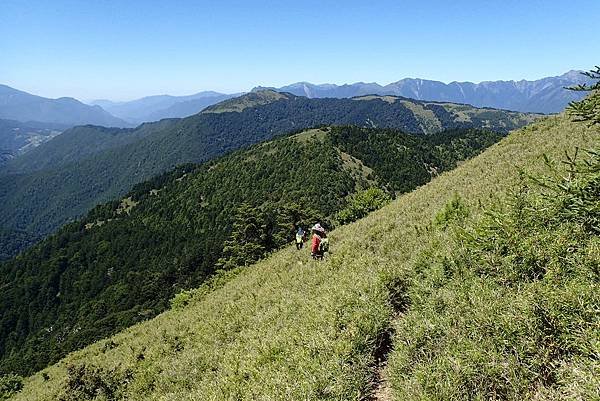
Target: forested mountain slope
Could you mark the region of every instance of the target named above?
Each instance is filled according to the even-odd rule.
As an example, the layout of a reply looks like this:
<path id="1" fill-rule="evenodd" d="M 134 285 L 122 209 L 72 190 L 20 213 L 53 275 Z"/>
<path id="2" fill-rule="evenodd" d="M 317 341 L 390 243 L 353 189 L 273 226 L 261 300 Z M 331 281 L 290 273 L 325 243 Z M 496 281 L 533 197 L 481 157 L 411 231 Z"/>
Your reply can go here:
<path id="1" fill-rule="evenodd" d="M 172 296 L 180 289 L 199 285 L 216 271 L 219 259 L 222 267 L 248 263 L 285 244 L 293 238 L 294 226 L 301 222 L 307 228 L 316 221 L 326 222 L 352 200 L 347 196 L 367 187 L 377 187 L 382 195 L 402 193 L 424 184 L 437 174 L 456 166 L 458 162 L 474 155 L 499 140 L 502 135 L 491 131 L 459 130 L 423 136 L 404 134 L 395 130 L 351 127 L 334 127 L 311 130 L 251 147 L 201 165 L 186 165 L 136 186 L 125 198 L 96 207 L 83 220 L 67 225 L 50 237 L 14 259 L 0 264 L 0 357 L 0 371 L 27 373 L 43 368 L 69 352 L 164 310 Z M 253 227 L 240 242 L 225 243 L 236 223 Z"/>
<path id="2" fill-rule="evenodd" d="M 88 125 L 73 127 L 47 143 L 42 147 L 34 149 L 22 156 L 12 160 L 4 166 L 2 171 L 3 175 L 25 174 L 43 170 L 49 170 L 60 166 L 69 165 L 75 166 L 77 162 L 86 160 L 99 153 L 116 149 L 137 141 L 155 132 L 170 127 L 172 120 L 165 120 L 157 122 L 143 124 L 136 128 L 119 128 Z"/>
<path id="3" fill-rule="evenodd" d="M 396 128 L 414 134 L 429 134 L 448 129 L 480 128 L 503 132 L 519 127 L 535 119 L 536 115 L 489 109 L 478 109 L 471 106 L 414 101 L 402 98 L 373 96 L 354 99 L 311 99 L 270 91 L 262 91 L 227 100 L 191 117 L 144 124 L 131 131 L 88 126 L 73 128 L 36 149 L 34 153 L 12 160 L 0 175 L 0 214 L 4 217 L 1 228 L 25 232 L 36 239 L 48 234 L 65 222 L 84 214 L 96 205 L 124 194 L 135 184 L 183 163 L 205 161 L 242 147 L 275 137 L 284 133 L 324 124 L 351 124 L 361 126 Z"/>
<path id="4" fill-rule="evenodd" d="M 598 395 L 598 270 L 598 234 L 585 223 L 597 217 L 597 196 L 586 197 L 598 189 L 597 171 L 582 174 L 571 184 L 580 189 L 569 194 L 551 185 L 547 193 L 532 181 L 522 181 L 522 172 L 554 176 L 544 163 L 544 156 L 554 161 L 560 177 L 566 167 L 557 161 L 576 148 L 600 147 L 598 130 L 569 122 L 563 117 L 551 117 L 519 130 L 475 158 L 359 221 L 331 232 L 332 252 L 324 262 L 308 261 L 307 254 L 287 248 L 254 265 L 234 271 L 229 281 L 193 292 L 186 302 L 180 297 L 177 308 L 68 356 L 61 362 L 28 379 L 15 400 L 90 400 L 103 398 L 136 400 L 253 399 L 359 399 L 367 397 L 377 385 L 379 359 L 393 344 L 392 358 L 386 374 L 392 380 L 392 399 L 595 399 Z M 525 242 L 504 235 L 522 222 L 531 229 Z M 484 259 L 481 270 L 461 263 Z M 485 240 L 494 229 L 501 242 L 496 244 Z M 461 243 L 461 231 L 476 244 Z M 488 215 L 496 223 L 485 223 Z"/>
<path id="5" fill-rule="evenodd" d="M 11 159 L 29 151 L 58 135 L 69 126 L 58 124 L 30 122 L 26 123 L 13 120 L 8 120 L 0 119 L 0 165 Z"/>

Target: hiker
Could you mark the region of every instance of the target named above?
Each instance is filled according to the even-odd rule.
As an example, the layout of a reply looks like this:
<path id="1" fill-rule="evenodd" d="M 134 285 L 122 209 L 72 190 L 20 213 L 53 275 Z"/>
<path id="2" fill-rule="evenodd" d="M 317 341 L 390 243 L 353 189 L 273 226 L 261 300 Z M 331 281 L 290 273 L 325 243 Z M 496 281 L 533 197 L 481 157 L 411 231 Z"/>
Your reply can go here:
<path id="1" fill-rule="evenodd" d="M 311 255 L 313 259 L 318 260 L 322 260 L 324 256 L 324 252 L 326 251 L 326 246 L 328 246 L 328 239 L 326 238 L 326 234 L 324 229 L 318 222 L 312 229 L 313 234 L 312 238 Z"/>
<path id="2" fill-rule="evenodd" d="M 301 250 L 303 247 L 303 245 L 305 237 L 305 233 L 301 226 L 299 226 L 295 236 L 296 240 L 296 244 L 297 250 Z"/>

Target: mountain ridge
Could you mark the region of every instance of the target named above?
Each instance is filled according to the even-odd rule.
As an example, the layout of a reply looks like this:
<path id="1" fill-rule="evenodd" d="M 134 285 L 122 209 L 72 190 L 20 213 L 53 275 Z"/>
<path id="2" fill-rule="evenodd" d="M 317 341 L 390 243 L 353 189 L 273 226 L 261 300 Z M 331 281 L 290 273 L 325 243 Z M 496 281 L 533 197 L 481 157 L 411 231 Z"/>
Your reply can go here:
<path id="1" fill-rule="evenodd" d="M 489 129 L 505 133 L 533 121 L 538 115 L 478 108 L 448 103 L 441 104 L 404 99 L 379 97 L 358 99 L 314 99 L 276 92 L 264 92 L 259 95 L 252 93 L 224 101 L 219 105 L 211 106 L 203 112 L 183 119 L 169 119 L 143 124 L 134 129 L 122 129 L 87 126 L 74 128 L 47 142 L 26 154 L 6 162 L 0 172 L 0 211 L 5 217 L 3 229 L 28 232 L 34 237 L 44 236 L 68 221 L 84 214 L 97 204 L 125 194 L 133 185 L 184 163 L 197 163 L 289 132 L 321 125 L 351 125 L 399 129 L 411 134 L 430 134 L 446 130 L 472 128 Z"/>
<path id="2" fill-rule="evenodd" d="M 0 84 L 0 118 L 25 122 L 35 121 L 47 123 L 62 124 L 71 126 L 85 124 L 92 124 L 123 127 L 130 126 L 130 124 L 112 115 L 98 105 L 93 106 L 87 105 L 71 97 L 61 97 L 56 99 L 52 99 L 30 94 L 26 92 L 13 88 L 9 86 Z"/>
<path id="3" fill-rule="evenodd" d="M 129 101 L 117 102 L 113 102 L 105 99 L 93 100 L 89 104 L 96 104 L 101 106 L 114 115 L 125 120 L 137 123 L 156 121 L 166 118 L 183 118 L 198 113 L 208 106 L 239 95 L 240 94 L 226 94 L 213 91 L 203 91 L 190 95 L 179 96 L 167 95 L 152 95 Z"/>
<path id="4" fill-rule="evenodd" d="M 436 101 L 445 101 L 468 104 L 478 107 L 487 107 L 524 112 L 555 113 L 562 111 L 569 102 L 580 100 L 583 95 L 579 93 L 562 91 L 563 87 L 587 82 L 576 69 L 558 76 L 541 78 L 536 80 L 505 80 L 473 82 L 465 81 L 454 81 L 447 83 L 419 78 L 405 78 L 383 85 L 373 82 L 357 82 L 350 84 L 315 84 L 305 81 L 296 82 L 279 88 L 258 86 L 249 92 L 259 89 L 270 89 L 313 98 L 347 98 L 372 94 L 401 96 L 417 100 Z M 118 121 L 107 119 L 85 120 L 79 119 L 70 125 L 87 124 L 125 126 L 168 118 L 183 118 L 199 112 L 205 108 L 224 100 L 238 96 L 244 93 L 227 94 L 214 91 L 202 91 L 191 95 L 175 96 L 166 94 L 149 96 L 129 101 L 113 101 L 105 99 L 92 100 L 87 104 L 100 107 L 115 116 Z M 67 103 L 71 104 L 80 103 L 77 99 L 66 97 L 54 99 L 58 104 Z M 96 108 L 95 113 L 102 112 Z M 40 118 L 29 118 L 34 121 Z"/>
<path id="5" fill-rule="evenodd" d="M 439 81 L 416 78 L 406 78 L 384 85 L 361 82 L 340 85 L 332 84 L 314 84 L 307 82 L 299 82 L 283 86 L 279 88 L 271 87 L 257 87 L 253 89 L 270 89 L 315 98 L 329 97 L 340 98 L 362 96 L 371 94 L 384 95 L 393 95 L 411 98 L 416 100 L 437 101 L 445 101 L 468 104 L 478 107 L 485 107 L 526 112 L 555 113 L 562 111 L 570 102 L 580 100 L 584 95 L 576 92 L 564 91 L 564 87 L 590 81 L 578 71 L 572 70 L 564 74 L 552 77 L 546 77 L 535 80 L 511 80 L 483 81 L 478 83 L 454 81 L 447 83 Z"/>

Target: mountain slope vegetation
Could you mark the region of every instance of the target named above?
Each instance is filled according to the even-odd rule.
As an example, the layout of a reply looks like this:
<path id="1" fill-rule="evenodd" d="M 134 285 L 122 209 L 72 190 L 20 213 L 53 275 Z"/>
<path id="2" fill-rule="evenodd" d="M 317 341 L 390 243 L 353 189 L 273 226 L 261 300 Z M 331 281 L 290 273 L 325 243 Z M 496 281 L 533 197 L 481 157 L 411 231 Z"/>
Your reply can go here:
<path id="1" fill-rule="evenodd" d="M 127 128 L 114 128 L 86 125 L 74 127 L 65 132 L 40 148 L 33 149 L 26 154 L 13 160 L 5 165 L 3 171 L 4 175 L 15 174 L 20 175 L 45 170 L 50 170 L 59 166 L 68 165 L 72 166 L 78 162 L 88 160 L 97 154 L 116 149 L 139 140 L 155 132 L 170 126 L 171 120 L 166 120 L 158 122 L 143 124 L 135 129 Z"/>
<path id="2" fill-rule="evenodd" d="M 136 184 L 184 163 L 199 163 L 237 149 L 297 130 L 322 125 L 352 125 L 400 129 L 408 133 L 429 134 L 450 129 L 477 128 L 503 132 L 519 127 L 535 119 L 536 115 L 486 109 L 478 109 L 465 105 L 427 103 L 398 98 L 310 99 L 269 91 L 262 91 L 227 100 L 191 117 L 144 124 L 131 131 L 88 126 L 71 129 L 36 149 L 34 153 L 17 158 L 7 163 L 0 177 L 0 213 L 4 216 L 3 229 L 27 232 L 33 238 L 43 237 L 68 221 L 83 215 L 96 205 L 123 195 Z"/>
<path id="3" fill-rule="evenodd" d="M 1 264 L 0 325 L 1 371 L 28 373 L 42 368 L 71 351 L 164 310 L 170 299 L 179 289 L 198 286 L 221 266 L 248 264 L 292 240 L 295 226 L 301 224 L 306 228 L 316 221 L 326 222 L 347 204 L 346 197 L 362 189 L 377 187 L 393 195 L 411 190 L 427 182 L 438 173 L 455 167 L 457 163 L 476 154 L 500 139 L 502 135 L 491 131 L 467 130 L 452 131 L 421 137 L 390 130 L 349 127 L 332 127 L 312 130 L 254 146 L 202 165 L 185 165 L 137 186 L 125 198 L 95 207 L 85 219 L 65 226 L 57 233 L 16 258 Z M 245 224 L 254 223 L 247 242 L 231 244 L 223 251 L 236 219 Z M 242 248 L 246 245 L 254 248 L 250 256 Z"/>
<path id="4" fill-rule="evenodd" d="M 416 399 L 445 400 L 458 398 L 560 400 L 597 399 L 600 395 L 599 363 L 598 359 L 600 328 L 600 235 L 600 153 L 591 151 L 564 161 L 564 165 L 550 164 L 546 176 L 524 179 L 504 203 L 495 204 L 475 223 L 465 223 L 465 206 L 450 203 L 435 222 L 441 222 L 455 232 L 432 235 L 435 239 L 417 258 L 407 279 L 410 305 L 394 323 L 396 343 L 387 369 L 396 399 Z"/>
<path id="5" fill-rule="evenodd" d="M 58 135 L 68 127 L 60 124 L 40 123 L 32 122 L 24 123 L 17 121 L 0 119 L 0 165 L 5 162 L 34 148 Z"/>
<path id="6" fill-rule="evenodd" d="M 222 281 L 190 293 L 188 301 L 176 308 L 75 353 L 24 381 L 24 387 L 14 400 L 174 399 L 361 399 L 373 392 L 379 358 L 392 341 L 394 349 L 387 372 L 392 381 L 392 396 L 425 399 L 592 399 L 597 396 L 598 312 L 598 235 L 586 222 L 597 220 L 597 169 L 577 177 L 575 188 L 588 188 L 564 197 L 542 195 L 544 190 L 530 183 L 524 209 L 516 203 L 500 216 L 489 211 L 521 200 L 522 170 L 537 176 L 550 173 L 542 160 L 559 160 L 567 149 L 600 147 L 598 129 L 573 124 L 563 117 L 551 117 L 519 130 L 481 154 L 365 218 L 331 232 L 332 252 L 324 262 L 309 261 L 306 254 L 287 248 L 254 265 L 232 271 Z M 521 221 L 533 228 L 524 242 L 512 240 Z M 460 243 L 462 231 L 473 244 Z M 458 249 L 451 249 L 458 239 Z"/>

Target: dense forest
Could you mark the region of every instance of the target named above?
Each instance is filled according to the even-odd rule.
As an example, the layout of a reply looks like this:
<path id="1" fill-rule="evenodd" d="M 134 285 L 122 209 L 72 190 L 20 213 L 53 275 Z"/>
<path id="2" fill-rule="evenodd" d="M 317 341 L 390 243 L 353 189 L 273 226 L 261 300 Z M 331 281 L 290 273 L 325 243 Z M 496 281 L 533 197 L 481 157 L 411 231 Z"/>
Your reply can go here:
<path id="1" fill-rule="evenodd" d="M 34 244 L 37 239 L 22 231 L 4 229 L 0 228 L 0 260 L 10 259 L 19 249 L 24 249 Z"/>
<path id="2" fill-rule="evenodd" d="M 0 264 L 0 308 L 2 315 L 0 326 L 0 372 L 27 374 L 45 367 L 71 351 L 163 311 L 174 294 L 183 289 L 197 286 L 219 269 L 250 263 L 291 240 L 296 226 L 301 223 L 305 228 L 319 220 L 330 227 L 335 224 L 338 213 L 363 199 L 376 199 L 353 194 L 372 187 L 391 196 L 422 186 L 439 172 L 452 168 L 461 160 L 476 154 L 501 138 L 503 134 L 477 130 L 459 130 L 426 136 L 416 136 L 389 129 L 374 129 L 345 126 L 314 129 L 253 146 L 200 165 L 187 164 L 135 186 L 125 197 L 96 207 L 82 220 L 71 223 L 18 257 Z M 241 235 L 238 228 L 252 223 L 251 238 Z M 345 213 L 344 221 L 351 221 L 353 214 Z"/>
<path id="3" fill-rule="evenodd" d="M 324 124 L 363 126 L 400 129 L 406 132 L 418 134 L 430 134 L 450 129 L 485 128 L 504 133 L 532 121 L 535 115 L 445 103 L 423 102 L 400 98 L 371 96 L 353 99 L 313 99 L 266 91 L 244 95 L 210 107 L 203 112 L 185 119 L 173 119 L 144 124 L 134 129 L 118 129 L 89 126 L 73 128 L 30 152 L 7 163 L 0 171 L 0 213 L 3 217 L 2 225 L 5 230 L 15 230 L 28 233 L 29 238 L 38 238 L 47 235 L 63 224 L 85 214 L 96 205 L 124 195 L 136 184 L 184 163 L 200 163 L 234 150 L 301 129 Z"/>

